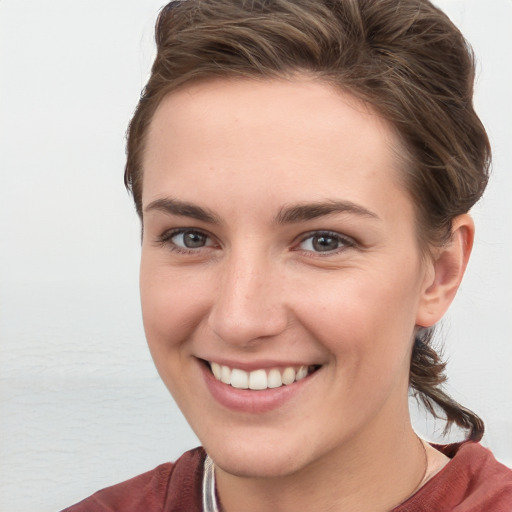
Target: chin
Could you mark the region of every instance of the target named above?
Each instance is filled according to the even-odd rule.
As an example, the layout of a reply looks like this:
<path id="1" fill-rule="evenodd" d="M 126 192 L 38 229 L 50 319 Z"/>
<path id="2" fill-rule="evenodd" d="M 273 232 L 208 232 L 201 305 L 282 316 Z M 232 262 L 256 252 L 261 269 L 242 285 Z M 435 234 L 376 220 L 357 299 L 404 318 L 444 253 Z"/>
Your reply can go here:
<path id="1" fill-rule="evenodd" d="M 220 443 L 216 440 L 210 444 L 204 445 L 207 452 L 217 466 L 225 472 L 235 476 L 246 478 L 274 478 L 285 477 L 295 473 L 312 462 L 315 457 L 299 449 L 298 445 L 304 447 L 305 443 L 287 443 L 282 440 L 272 442 L 268 441 L 261 443 L 255 441 L 251 443 L 245 442 L 235 442 L 229 443 L 224 441 Z"/>
<path id="2" fill-rule="evenodd" d="M 285 477 L 297 472 L 300 468 L 297 458 L 292 456 L 287 456 L 283 457 L 275 454 L 263 457 L 251 457 L 228 454 L 222 454 L 217 457 L 213 453 L 211 456 L 217 466 L 225 472 L 237 477 L 258 479 L 275 478 L 280 478 Z"/>

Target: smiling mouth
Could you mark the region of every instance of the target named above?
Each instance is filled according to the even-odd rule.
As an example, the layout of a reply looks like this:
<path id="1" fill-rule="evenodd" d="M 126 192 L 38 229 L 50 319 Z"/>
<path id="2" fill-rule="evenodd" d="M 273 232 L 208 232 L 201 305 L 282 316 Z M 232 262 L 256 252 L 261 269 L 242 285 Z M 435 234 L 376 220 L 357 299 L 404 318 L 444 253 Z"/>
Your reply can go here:
<path id="1" fill-rule="evenodd" d="M 282 368 L 258 369 L 248 372 L 237 368 L 233 368 L 210 361 L 207 363 L 215 379 L 234 388 L 239 389 L 262 390 L 278 388 L 283 386 L 290 385 L 305 378 L 319 369 L 321 365 L 314 365 L 290 366 Z"/>

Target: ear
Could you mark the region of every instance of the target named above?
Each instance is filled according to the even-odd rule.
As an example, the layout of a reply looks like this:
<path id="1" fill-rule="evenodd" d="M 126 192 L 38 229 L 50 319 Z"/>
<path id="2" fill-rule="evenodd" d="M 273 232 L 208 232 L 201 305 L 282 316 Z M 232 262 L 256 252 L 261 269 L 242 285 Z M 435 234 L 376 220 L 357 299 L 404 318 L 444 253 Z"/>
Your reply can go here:
<path id="1" fill-rule="evenodd" d="M 463 277 L 472 249 L 474 237 L 474 223 L 469 214 L 463 214 L 453 219 L 451 238 L 442 248 L 437 248 L 427 270 L 416 321 L 417 326 L 430 327 L 439 321 L 444 315 L 455 296 Z"/>

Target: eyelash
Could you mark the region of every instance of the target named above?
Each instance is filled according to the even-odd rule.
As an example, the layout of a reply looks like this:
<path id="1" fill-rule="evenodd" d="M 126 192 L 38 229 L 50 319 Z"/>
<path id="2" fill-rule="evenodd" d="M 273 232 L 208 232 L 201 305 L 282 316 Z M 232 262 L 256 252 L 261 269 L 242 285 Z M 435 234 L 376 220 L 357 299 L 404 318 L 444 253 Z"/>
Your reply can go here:
<path id="1" fill-rule="evenodd" d="M 157 243 L 162 246 L 165 246 L 173 252 L 180 254 L 197 254 L 198 250 L 208 247 L 212 246 L 214 244 L 206 245 L 196 248 L 187 248 L 181 247 L 175 244 L 172 240 L 175 236 L 182 234 L 187 233 L 195 234 L 203 236 L 207 239 L 213 240 L 212 236 L 203 230 L 191 228 L 179 228 L 167 231 L 157 238 Z"/>
<path id="2" fill-rule="evenodd" d="M 349 248 L 356 247 L 356 242 L 352 239 L 344 235 L 331 231 L 326 231 L 320 230 L 307 233 L 307 234 L 301 237 L 296 250 L 301 252 L 309 257 L 326 257 L 339 254 Z M 301 249 L 300 246 L 309 239 L 316 238 L 322 238 L 320 237 L 331 238 L 337 240 L 340 246 L 332 250 L 324 251 L 316 251 Z"/>
<path id="3" fill-rule="evenodd" d="M 301 252 L 309 257 L 326 257 L 338 254 L 346 249 L 357 246 L 355 241 L 348 237 L 332 231 L 326 231 L 321 230 L 310 232 L 302 236 L 296 246 L 292 250 Z M 173 252 L 180 254 L 196 254 L 201 249 L 213 246 L 213 243 L 208 244 L 195 248 L 188 248 L 180 247 L 171 240 L 178 235 L 187 233 L 199 235 L 213 241 L 213 237 L 203 230 L 191 228 L 178 228 L 166 232 L 157 238 L 157 244 L 168 247 Z M 317 251 L 302 249 L 300 246 L 309 239 L 318 238 L 322 237 L 334 239 L 341 245 L 332 250 L 322 251 Z"/>

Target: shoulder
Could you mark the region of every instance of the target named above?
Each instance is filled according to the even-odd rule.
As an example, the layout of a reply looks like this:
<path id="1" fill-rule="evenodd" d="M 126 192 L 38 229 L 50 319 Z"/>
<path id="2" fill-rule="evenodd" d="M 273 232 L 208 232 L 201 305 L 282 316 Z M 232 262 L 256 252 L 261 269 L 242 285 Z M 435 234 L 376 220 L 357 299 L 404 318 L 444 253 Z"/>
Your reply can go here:
<path id="1" fill-rule="evenodd" d="M 102 489 L 79 503 L 63 510 L 62 512 L 134 512 L 173 511 L 186 510 L 192 512 L 201 509 L 201 491 L 203 464 L 206 452 L 201 448 L 197 448 L 183 454 L 176 462 L 163 464 L 150 471 L 113 486 Z"/>
<path id="2" fill-rule="evenodd" d="M 510 512 L 512 508 L 512 470 L 497 461 L 489 450 L 477 443 L 467 442 L 453 445 L 435 446 L 452 459 L 441 471 L 424 486 L 409 500 L 396 510 L 396 512 L 413 512 L 423 510 L 436 510 L 436 512 L 481 512 L 485 511 L 502 512 Z"/>

